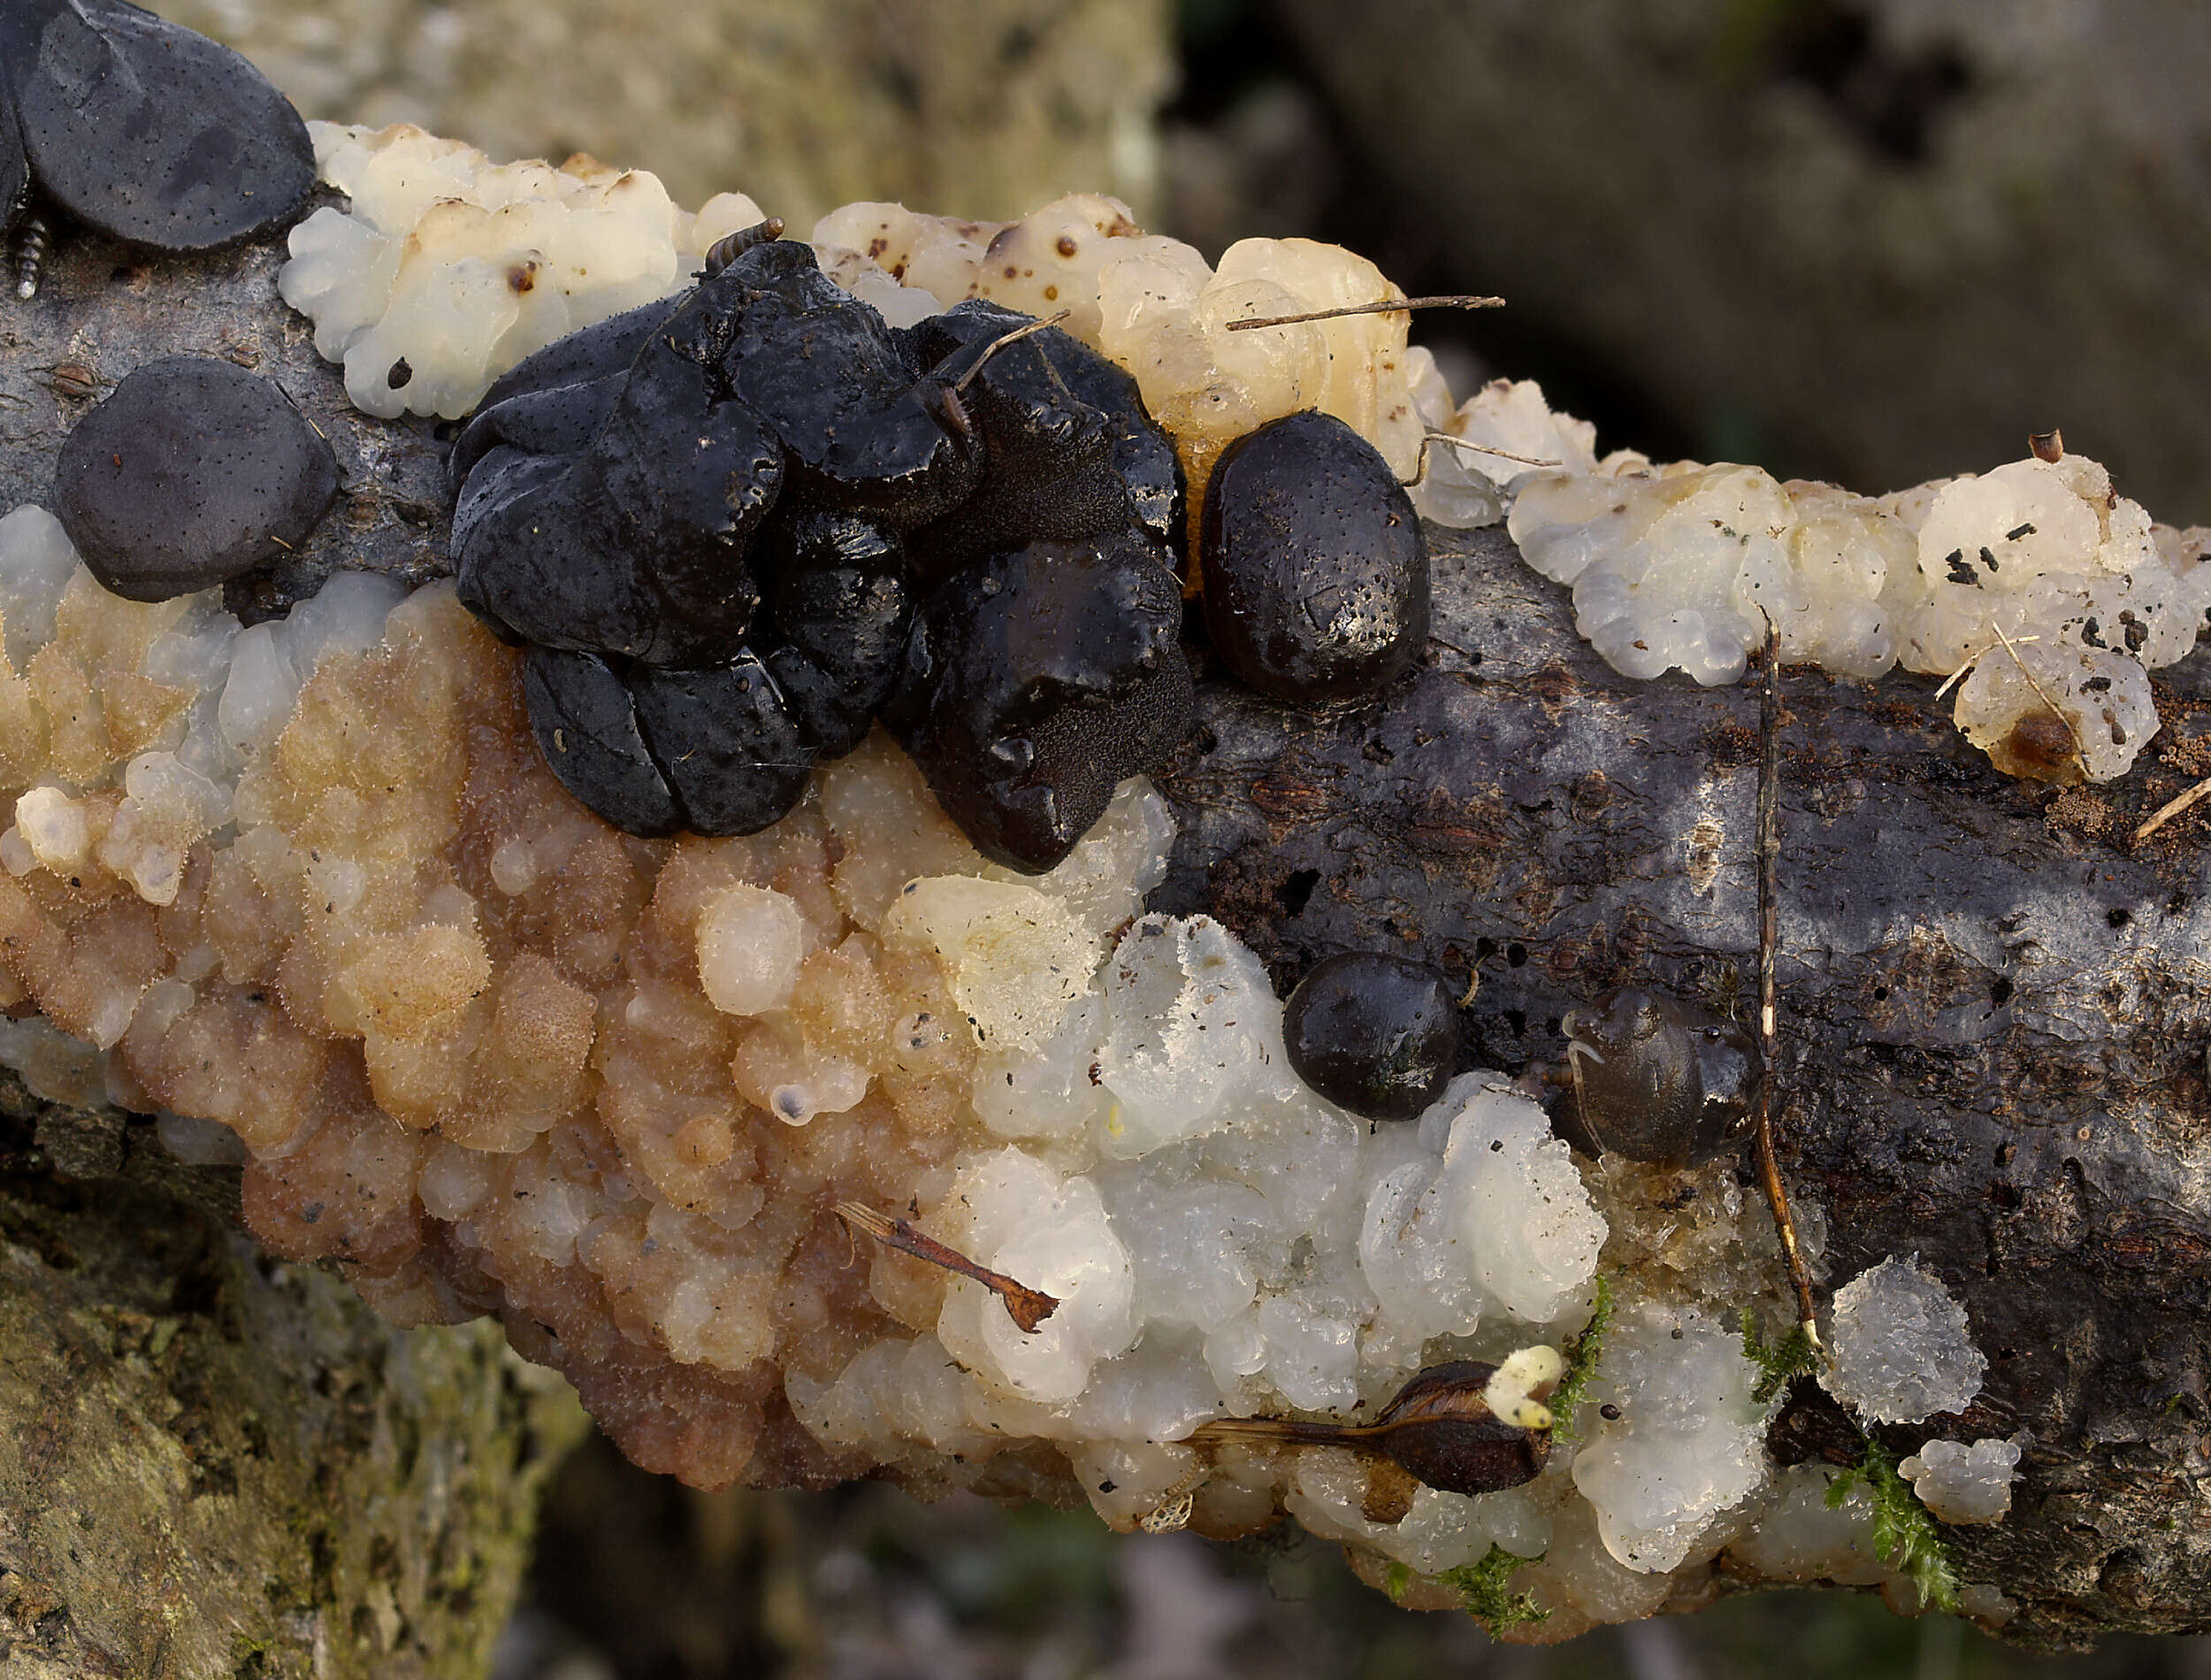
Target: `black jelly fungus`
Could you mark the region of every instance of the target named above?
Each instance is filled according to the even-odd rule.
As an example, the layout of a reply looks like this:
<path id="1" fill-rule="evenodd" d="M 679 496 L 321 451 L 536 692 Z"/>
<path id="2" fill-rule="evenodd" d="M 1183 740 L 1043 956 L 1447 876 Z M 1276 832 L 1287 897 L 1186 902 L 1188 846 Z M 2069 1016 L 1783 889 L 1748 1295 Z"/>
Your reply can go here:
<path id="1" fill-rule="evenodd" d="M 48 199 L 78 222 L 116 239 L 166 251 L 198 252 L 261 233 L 287 221 L 314 185 L 314 152 L 302 119 L 282 95 L 241 55 L 121 0 L 8 0 L 0 8 L 0 73 L 13 107 L 15 133 L 29 179 Z"/>
<path id="2" fill-rule="evenodd" d="M 453 535 L 462 599 L 502 636 L 530 647 L 524 683 L 535 729 L 564 785 L 603 816 L 632 832 L 748 833 L 778 820 L 801 798 L 814 762 L 853 750 L 880 715 L 912 751 L 946 810 L 986 856 L 1033 873 L 1072 851 L 1127 775 L 1158 767 L 1190 730 L 1191 675 L 1179 647 L 1182 601 L 1163 536 L 1180 487 L 1171 442 L 1144 416 L 1133 381 L 1064 333 L 1039 330 L 985 360 L 983 349 L 1030 317 L 978 303 L 901 333 L 822 275 L 808 247 L 766 238 L 734 244 L 692 291 L 551 345 L 503 376 L 456 439 L 448 466 L 458 488 Z"/>
<path id="3" fill-rule="evenodd" d="M 998 340 L 1035 323 L 1027 315 L 972 299 L 913 328 L 912 340 L 939 378 L 959 388 L 958 399 L 984 446 L 984 472 L 975 493 L 954 509 L 910 535 L 908 552 L 923 587 L 981 558 L 1036 540 L 1074 540 L 1144 523 L 1119 456 L 1130 439 L 1130 416 L 1101 407 L 1076 393 L 1077 383 L 1106 391 L 1111 386 L 1089 363 L 1118 374 L 1101 356 L 1056 328 L 1045 328 L 999 346 Z M 1173 461 L 1173 447 L 1138 409 L 1133 422 Z"/>
<path id="4" fill-rule="evenodd" d="M 909 597 L 901 546 L 895 532 L 856 515 L 796 514 L 773 525 L 764 538 L 764 571 L 768 577 L 768 634 L 754 639 L 787 699 L 801 736 L 822 756 L 839 756 L 858 745 L 898 677 L 909 626 Z"/>
<path id="5" fill-rule="evenodd" d="M 496 443 L 469 469 L 455 512 L 453 542 L 463 601 L 513 634 L 543 645 L 616 653 L 659 665 L 701 664 L 729 657 L 738 647 L 759 600 L 759 587 L 745 560 L 753 535 L 777 499 L 784 478 L 778 440 L 745 405 L 722 392 L 713 370 L 695 358 L 695 339 L 714 336 L 714 298 L 698 296 L 647 333 L 602 423 L 574 455 L 537 454 L 509 442 Z M 528 435 L 572 437 L 585 416 L 540 413 L 562 401 L 541 388 L 516 393 Z M 578 407 L 596 407 L 605 394 L 603 380 L 562 387 Z M 495 416 L 488 409 L 463 437 Z"/>
<path id="6" fill-rule="evenodd" d="M 972 493 L 982 475 L 981 450 L 945 406 L 943 385 L 919 378 L 898 340 L 876 311 L 822 274 L 809 246 L 780 239 L 748 249 L 700 289 L 719 288 L 731 298 L 737 327 L 722 364 L 731 388 L 765 418 L 786 447 L 794 493 L 811 506 L 875 516 L 901 529 L 919 525 L 945 514 Z"/>
<path id="7" fill-rule="evenodd" d="M 135 369 L 78 423 L 62 446 L 57 469 L 56 513 L 88 569 L 106 589 L 132 599 L 159 600 L 219 584 L 300 546 L 328 509 L 337 493 L 336 462 L 329 446 L 274 385 L 225 360 L 172 356 Z"/>
<path id="8" fill-rule="evenodd" d="M 1293 703 L 1350 700 L 1371 696 L 1412 665 L 1426 644 L 1430 617 L 1428 560 L 1424 536 L 1406 493 L 1378 451 L 1346 423 L 1308 410 L 1268 424 L 1224 449 L 1207 486 L 1201 523 L 1202 604 L 1209 638 L 1231 672 L 1263 694 Z"/>
<path id="9" fill-rule="evenodd" d="M 532 647 L 525 654 L 523 673 L 524 696 L 534 734 L 547 763 L 565 788 L 591 810 L 625 832 L 649 836 L 670 833 L 682 826 L 683 814 L 662 772 L 652 758 L 637 724 L 635 706 L 626 685 L 606 661 L 593 653 Z"/>
<path id="10" fill-rule="evenodd" d="M 1453 994 L 1445 974 L 1430 965 L 1383 952 L 1358 951 L 1335 955 L 1317 964 L 1292 991 L 1285 1005 L 1283 1029 L 1290 1065 L 1309 1086 L 1335 1104 L 1368 1119 L 1394 1120 L 1415 1119 L 1441 1096 L 1451 1074 L 1458 1040 Z"/>
<path id="11" fill-rule="evenodd" d="M 815 755 L 802 740 L 772 677 L 758 659 L 747 654 L 723 666 L 686 671 L 634 667 L 629 680 L 639 731 L 685 813 L 685 826 L 703 836 L 756 833 L 787 814 L 802 796 Z"/>
<path id="12" fill-rule="evenodd" d="M 1655 989 L 1629 987 L 1614 995 L 1594 1016 L 1577 1012 L 1567 1018 L 1569 1086 L 1552 1115 L 1553 1130 L 1584 1154 L 1614 1152 L 1641 1161 L 1676 1167 L 1710 1160 L 1742 1139 L 1750 1126 L 1763 1063 L 1755 1039 L 1733 1020 Z"/>
<path id="13" fill-rule="evenodd" d="M 918 763 L 944 808 L 986 857 L 1023 872 L 1044 873 L 1063 859 L 1103 811 L 1120 779 L 1159 766 L 1185 737 L 1193 719 L 1189 672 L 1179 646 L 1180 590 L 1158 545 L 1135 529 L 1072 543 L 1038 542 L 961 570 L 931 592 L 916 613 L 900 681 L 883 717 Z"/>

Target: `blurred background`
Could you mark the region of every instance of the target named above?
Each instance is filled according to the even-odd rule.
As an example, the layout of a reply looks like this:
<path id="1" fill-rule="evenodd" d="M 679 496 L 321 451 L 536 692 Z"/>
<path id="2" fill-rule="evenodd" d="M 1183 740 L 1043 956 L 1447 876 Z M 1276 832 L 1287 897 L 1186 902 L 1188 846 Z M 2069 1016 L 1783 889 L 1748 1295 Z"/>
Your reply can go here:
<path id="1" fill-rule="evenodd" d="M 2211 523 L 2203 409 L 2211 392 L 2211 8 L 2199 0 L 156 0 L 155 9 L 244 50 L 311 116 L 376 124 L 410 119 L 506 157 L 577 151 L 658 172 L 683 203 L 738 188 L 804 232 L 824 210 L 864 197 L 975 218 L 1012 218 L 1069 190 L 1106 190 L 1211 256 L 1246 235 L 1314 235 L 1364 251 L 1409 292 L 1499 292 L 1508 309 L 1418 321 L 1462 399 L 1488 377 L 1538 378 L 1553 401 L 1598 422 L 1601 447 L 1747 462 L 1876 493 L 2021 455 L 2027 434 L 2056 427 L 2169 523 Z M 2087 1659 L 2022 1657 L 1948 1618 L 1896 1621 L 1871 1598 L 1763 1594 L 1540 1650 L 1496 1646 L 1464 1617 L 1403 1614 L 1355 1583 L 1330 1548 L 1289 1540 L 1218 1549 L 1186 1536 L 1116 1540 L 1087 1513 L 913 1503 L 888 1488 L 700 1496 L 633 1470 L 593 1439 L 555 1481 L 528 1601 L 501 1643 L 501 1680 L 703 1680 L 722 1676 L 946 1677 L 1469 1676 L 1694 1680 L 1698 1676 L 2134 1676 L 2211 1677 L 2211 1647 L 2198 1640 L 2117 1640 Z"/>

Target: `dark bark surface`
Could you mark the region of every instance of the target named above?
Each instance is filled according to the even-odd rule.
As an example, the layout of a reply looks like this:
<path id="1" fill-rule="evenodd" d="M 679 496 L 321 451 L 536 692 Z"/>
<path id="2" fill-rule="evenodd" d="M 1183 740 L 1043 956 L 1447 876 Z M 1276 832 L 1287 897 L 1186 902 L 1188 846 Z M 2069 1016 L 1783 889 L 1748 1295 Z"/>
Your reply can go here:
<path id="1" fill-rule="evenodd" d="M 2134 847 L 2134 825 L 2211 767 L 2211 680 L 2202 655 L 2161 675 L 2161 736 L 2123 783 L 2060 795 L 2004 780 L 1954 731 L 1929 680 L 1898 677 L 1865 687 L 1792 672 L 1783 761 L 1781 1141 L 1791 1183 L 1828 1214 L 1827 1277 L 1838 1283 L 1888 1255 L 1917 1253 L 1965 1300 L 1992 1370 L 1975 1407 L 1940 1434 L 2031 1434 L 2010 1518 L 1993 1528 L 1948 1531 L 1969 1578 L 1993 1581 L 2022 1606 L 2010 1633 L 2040 1644 L 2084 1643 L 2101 1630 L 2184 1630 L 2211 1625 L 2211 1414 L 2202 1325 L 2211 1283 L 2206 1042 L 2211 1033 L 2211 908 L 2203 900 L 2207 805 Z M 1561 1014 L 1626 981 L 1652 981 L 1739 1009 L 1754 991 L 1756 691 L 1618 678 L 1573 635 L 1565 593 L 1519 565 L 1503 534 L 1436 532 L 1436 629 L 1425 666 L 1377 705 L 1315 716 L 1264 702 L 1213 672 L 1200 683 L 1202 737 L 1161 782 L 1183 825 L 1159 909 L 1209 909 L 1255 946 L 1285 986 L 1321 955 L 1363 947 L 1423 953 L 1481 989 L 1465 1014 L 1465 1061 L 1512 1071 L 1559 1055 Z M 38 302 L 0 317 L 0 507 L 47 497 L 58 440 L 86 404 L 61 368 L 90 368 L 110 383 L 144 360 L 187 349 L 254 360 L 329 434 L 342 468 L 340 505 L 282 576 L 238 594 L 267 611 L 343 561 L 419 578 L 441 569 L 446 496 L 432 429 L 361 417 L 273 287 L 280 246 L 195 262 L 139 263 L 82 241 L 64 249 Z"/>
<path id="2" fill-rule="evenodd" d="M 2161 674 L 2161 736 L 2124 783 L 2060 795 L 2002 778 L 1954 729 L 1929 678 L 1846 684 L 1805 670 L 1785 679 L 1779 1153 L 1792 1185 L 1827 1212 L 1826 1279 L 1837 1285 L 1888 1256 L 1916 1253 L 1965 1302 L 1991 1371 L 1970 1411 L 1889 1440 L 2030 1433 L 2010 1516 L 1998 1526 L 1946 1530 L 1968 1578 L 1993 1582 L 2023 1607 L 2009 1632 L 2040 1645 L 2081 1644 L 2103 1629 L 2187 1631 L 2211 1624 L 2211 1412 L 2204 1325 L 2211 1293 L 2211 1114 L 2204 1073 L 2211 1017 L 2211 905 L 2204 902 L 2203 820 L 2186 814 L 2133 848 L 2135 825 L 2211 768 L 2205 655 Z M 1656 982 L 1749 1015 L 1756 989 L 1756 685 L 1705 691 L 1678 676 L 1644 684 L 1617 676 L 1573 634 L 1566 593 L 1520 565 L 1503 532 L 1430 532 L 1438 542 L 1436 631 L 1425 668 L 1376 706 L 1317 716 L 1269 705 L 1216 674 L 1199 686 L 1207 737 L 1162 783 L 1183 821 L 1162 907 L 1211 910 L 1255 946 L 1285 987 L 1321 956 L 1366 947 L 1421 954 L 1481 986 L 1465 1016 L 1465 1061 L 1511 1071 L 1562 1055 L 1561 1014 L 1626 982 Z M 1792 1415 L 1776 1444 L 1822 1432 Z"/>

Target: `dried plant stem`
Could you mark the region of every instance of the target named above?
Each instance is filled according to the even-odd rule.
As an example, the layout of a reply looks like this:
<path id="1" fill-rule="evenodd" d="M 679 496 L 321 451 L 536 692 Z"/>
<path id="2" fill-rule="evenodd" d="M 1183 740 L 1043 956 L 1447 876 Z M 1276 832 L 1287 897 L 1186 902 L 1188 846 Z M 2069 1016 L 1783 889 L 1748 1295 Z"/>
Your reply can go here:
<path id="1" fill-rule="evenodd" d="M 1758 895 L 1759 1042 L 1765 1074 L 1759 1083 L 1756 1120 L 1756 1146 L 1763 1186 L 1774 1219 L 1796 1298 L 1799 1326 L 1814 1349 L 1820 1348 L 1811 1285 L 1775 1151 L 1772 1120 L 1772 1090 L 1777 1081 L 1778 891 L 1779 779 L 1779 629 L 1768 615 L 1760 725 L 1760 749 L 1756 828 Z"/>
<path id="2" fill-rule="evenodd" d="M 1061 1304 L 1057 1297 L 1029 1287 L 1006 1275 L 982 1266 L 946 1245 L 918 1231 L 907 1220 L 883 1214 L 856 1203 L 842 1201 L 833 1210 L 846 1224 L 901 1252 L 983 1284 L 1001 1297 L 1012 1319 L 1024 1333 L 1032 1333 Z"/>
<path id="3" fill-rule="evenodd" d="M 1440 307 L 1478 309 L 1503 307 L 1505 301 L 1503 297 L 1464 294 L 1391 299 L 1275 317 L 1257 317 L 1227 323 L 1228 331 L 1244 331 L 1359 315 Z"/>
<path id="4" fill-rule="evenodd" d="M 2135 844 L 2140 844 L 2165 824 L 2211 795 L 2211 779 L 2206 779 L 2192 787 L 2162 806 L 2136 829 L 2132 837 Z"/>

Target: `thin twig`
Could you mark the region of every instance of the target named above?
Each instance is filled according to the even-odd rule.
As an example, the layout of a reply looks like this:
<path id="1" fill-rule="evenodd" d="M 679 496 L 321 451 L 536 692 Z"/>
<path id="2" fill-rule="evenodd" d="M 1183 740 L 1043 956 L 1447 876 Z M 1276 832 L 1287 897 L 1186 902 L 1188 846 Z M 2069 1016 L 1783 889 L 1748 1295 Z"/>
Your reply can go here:
<path id="1" fill-rule="evenodd" d="M 1496 456 L 1527 466 L 1540 468 L 1557 468 L 1563 464 L 1559 460 L 1527 456 L 1492 447 L 1480 445 L 1472 440 L 1446 432 L 1431 431 L 1424 432 L 1424 439 L 1448 444 L 1465 450 Z"/>
<path id="2" fill-rule="evenodd" d="M 1779 806 L 1780 632 L 1768 615 L 1764 672 L 1761 703 L 1759 771 L 1756 808 L 1759 935 L 1759 1040 L 1764 1071 L 1758 1089 L 1756 1141 L 1761 1176 L 1784 1252 L 1797 1302 L 1799 1325 L 1815 1349 L 1821 1347 L 1810 1283 L 1775 1151 L 1772 1122 L 1772 1090 L 1778 1076 L 1777 1044 L 1779 810 Z"/>
<path id="3" fill-rule="evenodd" d="M 1000 350 L 1021 340 L 1058 325 L 1069 317 L 1070 310 L 1062 310 L 1047 318 L 1030 321 L 999 336 L 984 347 L 974 363 L 966 370 L 951 388 L 954 395 L 963 392 L 988 361 Z"/>
<path id="4" fill-rule="evenodd" d="M 906 1219 L 890 1217 L 853 1202 L 841 1202 L 833 1209 L 841 1219 L 887 1245 L 923 1261 L 980 1282 L 1001 1296 L 1011 1318 L 1024 1333 L 1032 1333 L 1060 1304 L 1059 1298 L 1021 1284 L 1006 1275 L 982 1266 L 946 1245 L 918 1231 Z"/>
<path id="5" fill-rule="evenodd" d="M 2132 837 L 2135 844 L 2139 844 L 2170 820 L 2181 814 L 2206 798 L 2211 797 L 2211 779 L 2206 779 L 2192 787 L 2162 806 L 2136 829 Z"/>
<path id="6" fill-rule="evenodd" d="M 1506 302 L 1503 297 L 1462 294 L 1385 300 L 1276 317 L 1257 317 L 1227 323 L 1228 331 L 1244 331 L 1352 316 L 1440 307 L 1474 309 L 1503 307 Z"/>

